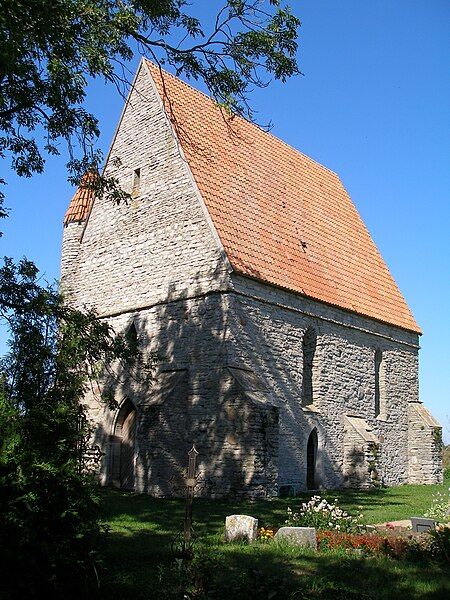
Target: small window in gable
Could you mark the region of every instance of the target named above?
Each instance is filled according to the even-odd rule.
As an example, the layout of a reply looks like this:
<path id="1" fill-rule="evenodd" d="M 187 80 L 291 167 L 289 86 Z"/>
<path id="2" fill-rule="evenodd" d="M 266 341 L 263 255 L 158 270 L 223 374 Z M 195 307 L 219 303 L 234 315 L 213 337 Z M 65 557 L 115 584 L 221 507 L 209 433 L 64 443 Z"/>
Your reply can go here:
<path id="1" fill-rule="evenodd" d="M 141 170 L 142 169 L 138 168 L 134 170 L 133 177 L 132 191 L 131 193 L 132 197 L 136 197 L 139 196 L 140 192 L 141 174 Z"/>
<path id="2" fill-rule="evenodd" d="M 310 326 L 304 333 L 302 345 L 303 363 L 302 403 L 303 407 L 313 404 L 314 400 L 313 379 L 313 370 L 314 358 L 316 350 L 317 340 L 317 335 L 315 330 Z"/>

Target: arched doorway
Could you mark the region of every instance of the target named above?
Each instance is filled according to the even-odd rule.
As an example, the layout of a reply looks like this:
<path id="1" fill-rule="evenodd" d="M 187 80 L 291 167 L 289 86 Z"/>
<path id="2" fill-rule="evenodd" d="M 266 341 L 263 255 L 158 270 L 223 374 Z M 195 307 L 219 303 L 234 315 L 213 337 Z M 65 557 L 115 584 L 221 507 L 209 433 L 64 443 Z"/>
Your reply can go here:
<path id="1" fill-rule="evenodd" d="M 317 431 L 315 427 L 311 432 L 308 439 L 307 446 L 307 472 L 306 479 L 307 489 L 316 489 L 317 485 L 316 476 L 316 464 L 317 458 L 318 440 Z"/>
<path id="2" fill-rule="evenodd" d="M 132 402 L 127 399 L 123 403 L 119 411 L 114 428 L 114 433 L 111 437 L 110 450 L 110 483 L 115 487 L 130 490 L 134 489 L 135 480 L 134 470 L 136 427 L 136 411 Z"/>

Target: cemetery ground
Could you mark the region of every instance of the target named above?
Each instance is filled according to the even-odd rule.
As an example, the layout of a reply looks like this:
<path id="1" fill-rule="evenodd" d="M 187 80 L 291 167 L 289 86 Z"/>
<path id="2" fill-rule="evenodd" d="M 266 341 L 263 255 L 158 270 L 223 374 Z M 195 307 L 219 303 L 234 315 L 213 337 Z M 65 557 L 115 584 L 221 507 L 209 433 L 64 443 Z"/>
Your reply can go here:
<path id="1" fill-rule="evenodd" d="M 450 598 L 450 565 L 444 561 L 420 557 L 397 558 L 360 554 L 340 548 L 314 551 L 284 543 L 258 541 L 252 544 L 237 543 L 225 544 L 223 540 L 225 516 L 233 514 L 247 514 L 258 518 L 260 527 L 279 527 L 284 524 L 288 507 L 297 508 L 309 495 L 292 498 L 240 502 L 194 499 L 193 516 L 195 538 L 192 560 L 183 559 L 179 551 L 179 543 L 182 536 L 185 505 L 184 500 L 151 498 L 147 496 L 109 490 L 103 493 L 105 522 L 109 530 L 103 552 L 104 556 L 98 597 L 112 600 L 118 598 L 148 599 L 247 599 L 356 598 L 379 599 Z M 447 491 L 450 484 L 449 471 L 442 486 L 425 486 L 411 485 L 367 491 L 353 490 L 323 492 L 322 496 L 332 500 L 337 497 L 340 507 L 354 514 L 363 513 L 365 523 L 372 524 L 423 516 L 437 491 Z"/>

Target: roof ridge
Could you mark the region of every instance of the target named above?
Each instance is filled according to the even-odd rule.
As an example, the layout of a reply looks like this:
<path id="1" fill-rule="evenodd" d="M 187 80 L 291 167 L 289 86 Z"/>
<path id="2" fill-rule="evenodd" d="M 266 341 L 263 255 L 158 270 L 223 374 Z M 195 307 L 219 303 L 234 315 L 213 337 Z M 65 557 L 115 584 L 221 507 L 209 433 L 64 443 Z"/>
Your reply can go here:
<path id="1" fill-rule="evenodd" d="M 252 127 L 254 127 L 262 133 L 271 137 L 292 151 L 293 151 L 331 173 L 340 180 L 339 174 L 317 160 L 304 153 L 270 131 L 266 131 L 261 127 L 259 125 L 240 115 L 233 113 L 233 118 L 238 119 Z M 200 94 L 210 101 L 218 105 L 214 98 L 201 90 L 198 89 L 189 82 L 184 80 L 163 68 L 162 66 L 145 57 L 144 60 L 154 67 L 166 74 L 170 77 L 180 82 L 194 91 Z"/>

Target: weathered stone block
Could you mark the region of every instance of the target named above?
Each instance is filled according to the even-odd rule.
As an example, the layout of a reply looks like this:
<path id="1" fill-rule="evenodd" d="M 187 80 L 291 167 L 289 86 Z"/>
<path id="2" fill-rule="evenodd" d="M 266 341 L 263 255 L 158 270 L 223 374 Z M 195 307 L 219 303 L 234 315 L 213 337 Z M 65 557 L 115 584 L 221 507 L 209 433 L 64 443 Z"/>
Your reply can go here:
<path id="1" fill-rule="evenodd" d="M 278 540 L 282 539 L 286 539 L 297 545 L 301 546 L 310 547 L 314 549 L 317 549 L 316 529 L 312 527 L 281 527 L 276 533 L 274 537 Z"/>
<path id="2" fill-rule="evenodd" d="M 253 542 L 257 537 L 258 519 L 245 515 L 232 515 L 226 517 L 225 528 L 225 539 L 227 542 L 238 541 L 244 541 Z"/>
<path id="3" fill-rule="evenodd" d="M 435 529 L 436 525 L 435 521 L 432 519 L 420 517 L 411 517 L 411 521 L 412 531 L 420 533 Z"/>

